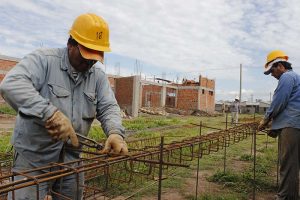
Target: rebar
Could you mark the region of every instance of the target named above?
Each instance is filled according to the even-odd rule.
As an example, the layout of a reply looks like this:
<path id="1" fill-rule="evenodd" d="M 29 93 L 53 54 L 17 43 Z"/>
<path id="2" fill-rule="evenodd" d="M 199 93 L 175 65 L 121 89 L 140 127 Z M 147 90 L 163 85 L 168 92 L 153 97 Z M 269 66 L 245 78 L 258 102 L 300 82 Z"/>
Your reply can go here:
<path id="1" fill-rule="evenodd" d="M 253 130 L 258 126 L 256 122 L 237 125 L 226 130 L 221 130 L 204 135 L 201 135 L 201 128 L 199 136 L 184 138 L 178 141 L 167 142 L 161 143 L 160 137 L 146 138 L 138 140 L 127 141 L 130 152 L 128 156 L 119 156 L 108 154 L 102 154 L 95 149 L 86 148 L 81 150 L 79 149 L 73 149 L 82 152 L 82 158 L 71 162 L 57 163 L 52 163 L 47 166 L 37 168 L 16 173 L 10 171 L 11 165 L 4 166 L 3 161 L 1 161 L 0 176 L 0 195 L 4 196 L 8 193 L 25 187 L 36 186 L 38 191 L 39 184 L 47 182 L 51 182 L 59 180 L 64 177 L 72 175 L 78 175 L 81 173 L 85 173 L 85 181 L 84 185 L 76 185 L 84 189 L 84 199 L 103 199 L 114 196 L 120 195 L 127 192 L 126 188 L 131 187 L 138 187 L 147 180 L 156 180 L 155 176 L 161 171 L 167 176 L 169 170 L 178 167 L 188 167 L 190 162 L 195 159 L 200 159 L 202 156 L 211 154 L 238 142 L 253 134 Z M 60 194 L 56 191 L 50 191 L 50 195 L 59 195 L 67 199 L 64 194 Z M 38 171 L 44 171 L 46 172 L 38 175 L 31 175 Z M 23 177 L 22 179 L 14 180 L 15 175 Z M 160 174 L 158 181 L 163 180 Z M 9 159 L 11 164 L 12 156 L 10 155 Z M 73 165 L 77 163 L 81 163 L 76 166 Z M 122 183 L 125 188 L 121 188 Z"/>

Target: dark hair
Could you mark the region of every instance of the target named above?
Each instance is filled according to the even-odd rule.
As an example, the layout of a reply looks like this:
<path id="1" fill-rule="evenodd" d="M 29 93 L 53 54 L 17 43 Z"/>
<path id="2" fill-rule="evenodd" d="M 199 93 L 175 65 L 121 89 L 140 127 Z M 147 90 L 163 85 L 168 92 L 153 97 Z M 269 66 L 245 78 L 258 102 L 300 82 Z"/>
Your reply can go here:
<path id="1" fill-rule="evenodd" d="M 66 44 L 69 44 L 73 46 L 79 45 L 78 44 L 78 42 L 74 39 L 73 39 L 71 35 L 68 40 L 68 43 Z"/>
<path id="2" fill-rule="evenodd" d="M 280 64 L 278 63 L 282 64 L 285 68 L 285 69 L 290 70 L 292 69 L 291 64 L 291 63 L 284 61 L 280 61 L 276 63 L 274 63 L 272 67 L 276 67 L 275 68 Z"/>

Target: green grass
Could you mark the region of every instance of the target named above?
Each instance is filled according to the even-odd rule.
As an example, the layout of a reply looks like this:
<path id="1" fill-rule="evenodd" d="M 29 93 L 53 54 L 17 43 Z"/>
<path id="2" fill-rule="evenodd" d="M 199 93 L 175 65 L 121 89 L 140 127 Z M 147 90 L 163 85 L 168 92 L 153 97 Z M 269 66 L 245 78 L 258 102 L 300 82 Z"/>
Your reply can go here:
<path id="1" fill-rule="evenodd" d="M 11 150 L 10 137 L 11 134 L 2 134 L 0 138 L 0 153 L 5 153 Z"/>
<path id="2" fill-rule="evenodd" d="M 239 193 L 246 194 L 252 190 L 254 182 L 253 175 L 253 155 L 247 154 L 243 154 L 239 157 L 238 161 L 244 161 L 243 169 L 236 171 L 234 165 L 230 165 L 230 160 L 233 164 L 235 159 L 240 151 L 239 150 L 243 149 L 246 144 L 241 143 L 230 149 L 228 152 L 227 162 L 228 164 L 226 172 L 225 172 L 219 168 L 213 175 L 208 178 L 209 181 L 216 182 L 230 188 L 234 191 Z M 255 170 L 256 172 L 256 189 L 259 191 L 271 191 L 275 192 L 275 182 L 274 171 L 276 170 L 277 156 L 276 141 L 270 142 L 268 149 L 266 148 L 264 142 L 264 138 L 260 137 L 261 138 L 257 138 L 257 143 L 259 150 L 257 153 Z"/>
<path id="3" fill-rule="evenodd" d="M 14 116 L 17 115 L 17 112 L 7 104 L 1 104 L 0 107 L 0 112 L 1 114 L 5 114 L 14 115 Z"/>
<path id="4" fill-rule="evenodd" d="M 141 117 L 131 120 L 125 120 L 123 121 L 123 125 L 126 129 L 127 130 L 143 130 L 149 128 L 159 127 L 172 125 L 176 125 L 181 123 L 181 121 L 179 119 L 175 118 L 160 116 L 159 117 L 155 117 L 151 118 L 147 117 Z"/>

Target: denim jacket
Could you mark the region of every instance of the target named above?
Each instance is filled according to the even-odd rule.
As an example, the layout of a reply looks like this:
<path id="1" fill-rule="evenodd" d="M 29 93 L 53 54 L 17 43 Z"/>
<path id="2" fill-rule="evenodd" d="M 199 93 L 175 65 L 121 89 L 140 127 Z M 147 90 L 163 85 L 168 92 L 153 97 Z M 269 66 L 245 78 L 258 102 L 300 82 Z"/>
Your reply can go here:
<path id="1" fill-rule="evenodd" d="M 5 77 L 0 86 L 0 92 L 3 97 L 18 113 L 14 130 L 11 142 L 17 152 L 24 156 L 29 162 L 39 166 L 52 162 L 57 162 L 63 145 L 62 141 L 54 141 L 48 133 L 44 126 L 47 119 L 57 110 L 63 112 L 70 120 L 76 133 L 86 136 L 95 117 L 99 120 L 106 136 L 113 132 L 124 136 L 124 129 L 120 115 L 120 110 L 107 78 L 99 66 L 94 65 L 90 70 L 83 73 L 76 82 L 72 77 L 71 72 L 71 66 L 69 62 L 67 48 L 62 49 L 43 49 L 37 50 L 23 58 Z"/>
<path id="2" fill-rule="evenodd" d="M 278 85 L 274 92 L 273 100 L 265 115 L 265 119 L 273 119 L 272 125 L 272 129 L 280 129 L 288 127 L 296 128 L 300 128 L 300 76 L 291 70 L 286 71 L 288 72 L 283 73 L 279 79 Z"/>

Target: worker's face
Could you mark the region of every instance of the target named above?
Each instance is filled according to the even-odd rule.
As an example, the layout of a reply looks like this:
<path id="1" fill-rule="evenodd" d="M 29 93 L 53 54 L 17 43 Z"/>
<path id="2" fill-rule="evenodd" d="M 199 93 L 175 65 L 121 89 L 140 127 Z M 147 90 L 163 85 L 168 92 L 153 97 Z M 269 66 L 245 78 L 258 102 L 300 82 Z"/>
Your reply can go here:
<path id="1" fill-rule="evenodd" d="M 89 70 L 97 61 L 95 60 L 90 60 L 83 58 L 77 45 L 68 45 L 69 59 L 70 63 L 74 68 L 75 69 L 79 72 L 84 72 Z"/>
<path id="2" fill-rule="evenodd" d="M 271 71 L 271 75 L 275 78 L 279 80 L 279 79 L 281 76 L 286 70 L 282 64 L 281 66 L 280 62 L 278 65 L 272 66 Z"/>

